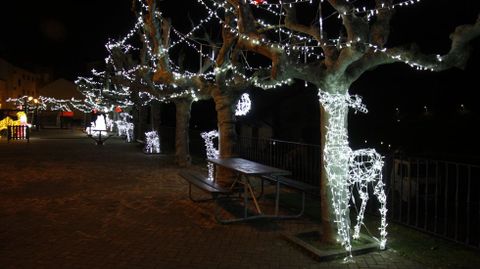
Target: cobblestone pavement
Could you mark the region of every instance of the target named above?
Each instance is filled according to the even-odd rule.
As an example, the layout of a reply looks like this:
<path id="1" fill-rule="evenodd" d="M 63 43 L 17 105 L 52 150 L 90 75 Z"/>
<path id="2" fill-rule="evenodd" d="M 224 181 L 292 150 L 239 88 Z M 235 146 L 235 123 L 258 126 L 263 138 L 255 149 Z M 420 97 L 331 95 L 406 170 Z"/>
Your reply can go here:
<path id="1" fill-rule="evenodd" d="M 0 139 L 0 268 L 423 268 L 420 264 L 407 260 L 391 250 L 355 256 L 356 263 L 345 264 L 338 260 L 321 263 L 282 238 L 281 233 L 311 230 L 319 227 L 308 219 L 280 221 L 262 221 L 224 225 L 217 224 L 212 216 L 214 205 L 210 203 L 193 203 L 188 199 L 187 184 L 177 176 L 178 169 L 173 163 L 170 155 L 144 155 L 138 145 L 125 143 L 118 138 L 112 138 L 103 146 L 97 146 L 82 134 L 64 130 L 62 135 L 56 137 L 43 134 L 34 136 L 29 143 L 19 142 L 7 143 L 4 138 Z"/>

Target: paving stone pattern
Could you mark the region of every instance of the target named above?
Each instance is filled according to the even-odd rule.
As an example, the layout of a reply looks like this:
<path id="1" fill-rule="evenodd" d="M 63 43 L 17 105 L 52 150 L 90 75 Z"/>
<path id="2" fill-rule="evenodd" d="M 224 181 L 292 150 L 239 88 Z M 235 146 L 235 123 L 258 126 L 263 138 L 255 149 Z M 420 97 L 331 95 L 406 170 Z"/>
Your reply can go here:
<path id="1" fill-rule="evenodd" d="M 137 144 L 126 143 L 119 138 L 112 138 L 103 146 L 97 146 L 82 133 L 67 131 L 58 132 L 43 130 L 34 134 L 29 144 L 23 141 L 8 143 L 4 138 L 0 139 L 0 268 L 423 268 L 419 264 L 404 259 L 391 250 L 355 256 L 356 263 L 345 264 L 338 260 L 323 262 L 318 261 L 282 238 L 281 234 L 285 232 L 298 232 L 315 229 L 319 225 L 306 218 L 283 221 L 259 221 L 226 225 L 217 224 L 212 216 L 214 203 L 193 203 L 188 198 L 188 188 L 186 182 L 176 175 L 180 169 L 174 165 L 172 156 L 162 155 L 145 155 Z"/>

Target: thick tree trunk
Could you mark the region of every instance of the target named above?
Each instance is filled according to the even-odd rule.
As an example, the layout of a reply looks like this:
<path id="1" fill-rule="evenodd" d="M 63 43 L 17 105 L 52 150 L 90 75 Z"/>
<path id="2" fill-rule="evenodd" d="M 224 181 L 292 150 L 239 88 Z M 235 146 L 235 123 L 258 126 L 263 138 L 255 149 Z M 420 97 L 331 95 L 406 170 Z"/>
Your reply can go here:
<path id="1" fill-rule="evenodd" d="M 348 163 L 350 151 L 347 132 L 348 128 L 348 105 L 341 102 L 347 102 L 343 97 L 341 98 L 334 98 L 328 101 L 322 100 L 326 103 L 320 105 L 321 113 L 320 121 L 321 131 L 321 144 L 322 156 L 321 165 L 322 169 L 321 174 L 321 193 L 322 233 L 322 240 L 331 243 L 336 242 L 339 235 L 339 228 L 342 235 L 342 230 L 349 234 L 350 221 L 348 204 L 349 200 L 348 195 L 348 190 L 344 187 L 347 181 L 349 174 L 349 167 Z M 342 217 L 336 214 L 335 207 L 335 202 L 337 207 L 336 210 L 347 212 Z M 331 94 L 347 94 L 347 92 L 327 91 Z M 344 89 L 348 89 L 348 87 L 340 87 Z M 339 238 L 341 241 L 345 238 Z"/>
<path id="2" fill-rule="evenodd" d="M 176 163 L 181 167 L 185 167 L 191 165 L 191 158 L 189 150 L 189 125 L 191 109 L 192 99 L 179 99 L 175 100 L 176 112 L 176 123 L 175 146 L 175 151 Z"/>
<path id="3" fill-rule="evenodd" d="M 321 226 L 322 242 L 333 243 L 335 242 L 336 232 L 335 227 L 333 223 L 334 217 L 332 207 L 332 196 L 328 184 L 328 178 L 325 167 L 324 157 L 324 153 L 327 131 L 328 120 L 329 116 L 320 104 L 320 119 L 321 141 L 321 157 L 320 161 L 321 173 L 320 192 L 321 206 Z"/>
<path id="4" fill-rule="evenodd" d="M 134 125 L 134 135 L 133 140 L 144 140 L 145 138 L 145 134 L 147 126 L 146 126 L 150 119 L 147 119 L 147 107 L 145 106 L 136 106 L 136 110 L 135 108 L 133 115 Z"/>
<path id="5" fill-rule="evenodd" d="M 151 124 L 152 130 L 159 132 L 160 127 L 161 123 L 161 103 L 157 101 L 153 101 L 150 103 L 151 109 Z"/>
<path id="6" fill-rule="evenodd" d="M 234 107 L 233 103 L 234 99 L 231 95 L 227 94 L 222 94 L 217 92 L 213 96 L 217 113 L 217 117 L 219 133 L 219 152 L 220 158 L 228 158 L 234 156 L 234 151 L 236 140 L 235 122 Z M 216 180 L 221 184 L 228 184 L 233 178 L 233 173 L 229 170 L 219 168 L 221 169 L 217 169 Z"/>
<path id="7" fill-rule="evenodd" d="M 137 139 L 138 138 L 139 128 L 141 128 L 140 125 L 140 109 L 137 105 L 133 107 L 132 112 L 133 129 L 133 136 L 131 141 L 133 141 Z"/>

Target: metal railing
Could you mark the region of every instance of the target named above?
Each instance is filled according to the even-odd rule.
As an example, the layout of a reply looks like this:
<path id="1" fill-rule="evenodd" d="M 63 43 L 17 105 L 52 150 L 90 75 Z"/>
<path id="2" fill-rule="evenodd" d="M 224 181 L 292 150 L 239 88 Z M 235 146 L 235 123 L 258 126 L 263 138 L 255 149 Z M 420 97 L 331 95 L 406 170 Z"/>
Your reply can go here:
<path id="1" fill-rule="evenodd" d="M 389 216 L 392 220 L 438 236 L 471 246 L 480 247 L 480 197 L 478 193 L 480 186 L 480 166 L 455 162 L 434 160 L 418 158 L 405 158 L 393 157 L 387 161 L 389 165 L 387 174 L 389 180 L 385 180 L 389 189 L 388 203 Z"/>
<path id="2" fill-rule="evenodd" d="M 385 166 L 383 179 L 386 186 L 387 195 L 388 218 L 392 221 L 447 239 L 470 246 L 480 248 L 480 196 L 478 192 L 480 188 L 480 166 L 456 162 L 435 160 L 420 158 L 404 158 L 397 156 L 389 156 L 384 159 Z M 291 178 L 303 182 L 316 186 L 320 186 L 320 162 L 321 154 L 319 145 L 306 144 L 270 139 L 263 139 L 247 137 L 238 137 L 235 149 L 236 154 L 244 158 L 291 171 Z M 192 154 L 204 157 L 204 147 L 198 132 L 190 133 L 190 147 Z M 372 197 L 367 210 L 372 213 L 378 213 L 378 203 Z"/>
<path id="3" fill-rule="evenodd" d="M 235 148 L 235 152 L 241 157 L 254 161 L 287 170 L 292 172 L 291 178 L 315 186 L 320 186 L 320 162 L 321 154 L 319 145 L 308 144 L 269 139 L 265 139 L 246 137 L 238 137 Z"/>

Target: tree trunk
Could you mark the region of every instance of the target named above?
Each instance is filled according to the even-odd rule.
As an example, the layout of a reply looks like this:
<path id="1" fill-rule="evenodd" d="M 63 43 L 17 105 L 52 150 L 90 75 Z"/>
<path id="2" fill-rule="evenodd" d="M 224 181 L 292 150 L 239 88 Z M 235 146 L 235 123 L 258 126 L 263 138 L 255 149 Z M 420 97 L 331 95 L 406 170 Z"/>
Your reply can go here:
<path id="1" fill-rule="evenodd" d="M 231 95 L 227 94 L 223 94 L 218 92 L 213 95 L 214 100 L 216 109 L 219 133 L 219 152 L 220 158 L 228 158 L 234 156 L 234 151 L 236 140 L 235 122 L 234 107 L 233 103 L 234 99 Z M 228 184 L 233 178 L 233 173 L 227 169 L 217 168 L 216 180 L 221 184 Z"/>
<path id="2" fill-rule="evenodd" d="M 350 199 L 347 181 L 349 176 L 349 159 L 351 155 L 351 151 L 348 140 L 348 114 L 349 104 L 347 100 L 347 91 L 343 92 L 329 91 L 321 100 L 322 113 L 321 118 L 321 125 L 322 137 L 321 141 L 322 157 L 321 192 L 322 234 L 322 240 L 326 242 L 336 242 L 337 237 L 347 249 L 351 249 L 350 240 L 350 230 L 349 203 Z"/>
<path id="3" fill-rule="evenodd" d="M 157 101 L 153 101 L 150 103 L 151 109 L 151 122 L 152 130 L 159 132 L 160 127 L 161 123 L 161 103 Z"/>
<path id="4" fill-rule="evenodd" d="M 328 120 L 329 116 L 320 104 L 320 120 L 321 142 L 321 156 L 320 160 L 321 174 L 320 188 L 321 210 L 321 233 L 322 235 L 321 242 L 334 243 L 335 241 L 336 232 L 333 223 L 334 218 L 332 208 L 332 204 L 331 200 L 332 198 L 328 184 L 328 177 L 325 169 L 324 156 L 324 151 L 326 139 L 327 131 Z"/>
<path id="5" fill-rule="evenodd" d="M 150 119 L 147 119 L 147 108 L 148 107 L 139 105 L 140 106 L 136 106 L 135 112 L 133 116 L 134 122 L 134 135 L 133 140 L 144 140 L 145 138 L 145 134 L 147 126 L 146 126 Z"/>
<path id="6" fill-rule="evenodd" d="M 175 151 L 176 163 L 181 167 L 185 167 L 191 165 L 191 158 L 189 150 L 189 125 L 191 109 L 192 99 L 175 99 L 176 113 L 176 122 L 175 145 Z"/>
<path id="7" fill-rule="evenodd" d="M 161 116 L 162 114 L 162 103 L 158 101 L 153 101 L 149 104 L 151 104 L 151 118 L 152 130 L 157 131 L 157 132 L 159 136 L 160 147 L 162 150 L 162 145 L 169 143 L 165 140 L 165 134 L 162 134 L 161 128 L 162 122 Z"/>

